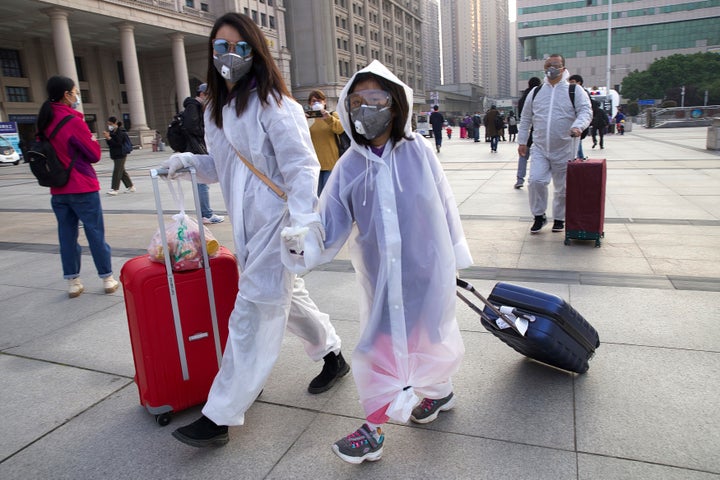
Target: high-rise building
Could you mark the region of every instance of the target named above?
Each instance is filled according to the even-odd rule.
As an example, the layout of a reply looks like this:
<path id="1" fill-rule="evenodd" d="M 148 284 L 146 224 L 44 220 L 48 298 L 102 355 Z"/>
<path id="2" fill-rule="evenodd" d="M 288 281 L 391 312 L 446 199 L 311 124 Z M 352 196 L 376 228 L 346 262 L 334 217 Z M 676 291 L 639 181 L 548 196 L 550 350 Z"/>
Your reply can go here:
<path id="1" fill-rule="evenodd" d="M 510 96 L 510 62 L 509 25 L 507 0 L 441 0 L 440 7 L 441 12 L 443 64 L 443 84 L 453 84 L 470 83 L 483 86 L 487 96 L 495 98 Z"/>
<path id="2" fill-rule="evenodd" d="M 422 27 L 422 46 L 423 74 L 425 87 L 426 91 L 433 90 L 442 83 L 441 70 L 441 50 L 440 46 L 441 42 L 440 34 L 439 13 L 439 7 L 438 0 L 421 0 L 421 5 L 423 22 Z"/>
<path id="3" fill-rule="evenodd" d="M 288 47 L 292 53 L 291 70 L 293 94 L 302 102 L 313 89 L 321 89 L 328 97 L 331 106 L 337 99 L 342 88 L 356 71 L 363 68 L 376 59 L 385 64 L 401 80 L 413 89 L 418 103 L 424 99 L 425 86 L 423 64 L 424 37 L 423 20 L 426 0 L 294 0 L 286 2 L 288 24 L 287 33 Z"/>
<path id="4" fill-rule="evenodd" d="M 568 70 L 583 76 L 585 88 L 609 87 L 618 91 L 623 78 L 635 70 L 643 71 L 657 59 L 678 53 L 687 54 L 720 49 L 720 1 L 640 0 L 625 1 L 591 0 L 571 2 L 560 0 L 517 0 L 517 33 L 520 46 L 518 50 L 519 63 L 514 95 L 527 87 L 527 80 L 533 76 L 542 76 L 543 59 L 554 52 L 565 56 Z M 608 67 L 608 17 L 611 12 L 611 53 Z"/>

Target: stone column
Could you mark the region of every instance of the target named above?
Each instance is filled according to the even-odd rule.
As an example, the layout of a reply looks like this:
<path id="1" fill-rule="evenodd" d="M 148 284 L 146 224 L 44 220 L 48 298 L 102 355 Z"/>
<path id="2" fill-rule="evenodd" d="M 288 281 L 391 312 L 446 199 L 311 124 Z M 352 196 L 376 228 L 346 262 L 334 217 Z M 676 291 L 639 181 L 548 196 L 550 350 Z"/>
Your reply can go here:
<path id="1" fill-rule="evenodd" d="M 72 79 L 79 90 L 79 84 L 68 20 L 69 11 L 58 8 L 54 8 L 44 11 L 50 18 L 53 41 L 55 48 L 56 61 L 59 74 Z M 82 111 L 82 102 L 78 110 Z"/>
<path id="2" fill-rule="evenodd" d="M 174 33 L 170 35 L 172 46 L 172 51 L 176 90 L 178 109 L 182 111 L 183 105 L 183 101 L 190 96 L 189 77 L 188 72 L 186 55 L 184 45 L 184 34 L 180 33 Z"/>
<path id="3" fill-rule="evenodd" d="M 144 144 L 144 139 L 141 131 L 149 130 L 145 112 L 141 81 L 134 37 L 134 25 L 127 23 L 122 23 L 117 26 L 120 32 L 121 52 L 127 94 L 132 125 L 131 126 L 133 130 L 139 131 L 141 138 L 141 143 Z"/>

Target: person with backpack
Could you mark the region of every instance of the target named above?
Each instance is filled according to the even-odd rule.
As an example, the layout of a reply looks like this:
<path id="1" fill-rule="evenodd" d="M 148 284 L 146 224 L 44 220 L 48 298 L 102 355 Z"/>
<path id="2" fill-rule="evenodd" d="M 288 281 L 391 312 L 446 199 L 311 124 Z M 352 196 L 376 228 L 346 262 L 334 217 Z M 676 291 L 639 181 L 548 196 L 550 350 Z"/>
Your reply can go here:
<path id="1" fill-rule="evenodd" d="M 190 152 L 196 154 L 207 154 L 207 148 L 205 143 L 204 114 L 205 103 L 207 100 L 207 84 L 203 83 L 197 87 L 195 98 L 188 97 L 184 100 L 182 116 L 183 120 L 182 130 L 186 138 L 185 147 L 184 152 Z M 198 190 L 202 220 L 203 224 L 215 224 L 224 222 L 224 216 L 216 215 L 210 206 L 209 189 L 209 185 L 202 183 L 198 183 Z"/>
<path id="2" fill-rule="evenodd" d="M 77 240 L 81 222 L 98 275 L 102 279 L 105 293 L 114 293 L 120 284 L 113 277 L 110 246 L 106 242 L 102 207 L 99 194 L 100 186 L 93 164 L 101 159 L 100 145 L 85 123 L 83 114 L 77 108 L 81 102 L 80 91 L 72 79 L 62 76 L 53 76 L 46 83 L 47 99 L 42 105 L 38 114 L 37 129 L 39 134 L 49 138 L 61 122 L 66 121 L 49 140 L 58 159 L 66 166 L 72 165 L 67 183 L 63 187 L 50 187 L 51 205 L 58 224 L 58 235 L 63 276 L 68 282 L 68 297 L 75 298 L 85 290 L 79 277 L 81 267 L 82 249 Z"/>
<path id="3" fill-rule="evenodd" d="M 566 69 L 564 56 L 552 53 L 544 62 L 545 82 L 526 97 L 518 135 L 518 154 L 525 157 L 528 153 L 528 142 L 531 126 L 534 130 L 531 153 L 533 157 L 528 185 L 528 196 L 530 208 L 534 221 L 530 229 L 530 234 L 537 234 L 547 222 L 545 213 L 548 201 L 548 186 L 552 178 L 554 187 L 553 206 L 554 223 L 552 229 L 553 233 L 564 231 L 567 163 L 576 157 L 577 150 L 575 146 L 574 138 L 579 138 L 583 130 L 588 127 L 592 118 L 592 111 L 589 96 L 583 93 L 570 97 L 571 87 L 568 81 L 569 74 Z"/>
<path id="4" fill-rule="evenodd" d="M 106 193 L 114 197 L 118 193 L 121 180 L 129 194 L 137 190 L 125 168 L 126 159 L 128 154 L 132 151 L 132 145 L 126 130 L 122 127 L 122 123 L 116 117 L 112 116 L 107 119 L 107 130 L 103 132 L 105 138 L 109 149 L 110 156 L 114 164 L 111 182 L 111 189 Z"/>

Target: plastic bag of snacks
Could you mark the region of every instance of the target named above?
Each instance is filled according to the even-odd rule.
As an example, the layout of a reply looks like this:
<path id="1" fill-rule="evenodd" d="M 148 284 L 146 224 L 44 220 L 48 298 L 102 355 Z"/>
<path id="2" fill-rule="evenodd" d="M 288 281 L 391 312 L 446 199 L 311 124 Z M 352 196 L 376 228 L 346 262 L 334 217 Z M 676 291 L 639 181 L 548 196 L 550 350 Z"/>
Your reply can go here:
<path id="1" fill-rule="evenodd" d="M 173 216 L 173 221 L 166 225 L 166 233 L 172 269 L 176 271 L 183 271 L 204 268 L 199 225 L 194 219 L 182 212 Z M 149 244 L 148 251 L 151 260 L 160 263 L 164 263 L 164 254 L 159 227 Z M 209 229 L 203 225 L 208 257 L 215 257 L 219 250 L 219 244 Z"/>

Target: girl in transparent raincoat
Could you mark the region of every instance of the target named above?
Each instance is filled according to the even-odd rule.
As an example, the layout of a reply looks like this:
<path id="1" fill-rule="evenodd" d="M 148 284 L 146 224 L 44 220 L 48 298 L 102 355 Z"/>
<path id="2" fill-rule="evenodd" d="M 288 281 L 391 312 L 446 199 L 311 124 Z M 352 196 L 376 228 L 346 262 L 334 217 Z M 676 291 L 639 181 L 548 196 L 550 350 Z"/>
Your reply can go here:
<path id="1" fill-rule="evenodd" d="M 286 229 L 283 233 L 287 248 L 283 253 L 286 263 L 295 262 L 294 268 L 310 268 L 333 259 L 347 240 L 359 283 L 361 338 L 352 356 L 353 374 L 367 421 L 358 430 L 336 442 L 332 449 L 344 460 L 354 464 L 381 459 L 384 440 L 381 425 L 391 419 L 401 422 L 427 423 L 436 419 L 439 412 L 451 409 L 455 403 L 451 378 L 458 370 L 465 351 L 455 315 L 455 272 L 472 264 L 453 194 L 439 162 L 426 142 L 411 130 L 412 90 L 376 60 L 368 66 L 356 73 L 340 94 L 338 112 L 346 132 L 351 132 L 352 146 L 335 167 L 321 196 L 319 207 L 325 232 L 324 242 L 318 235 L 303 236 L 298 230 Z M 304 249 L 304 257 L 290 254 Z"/>

